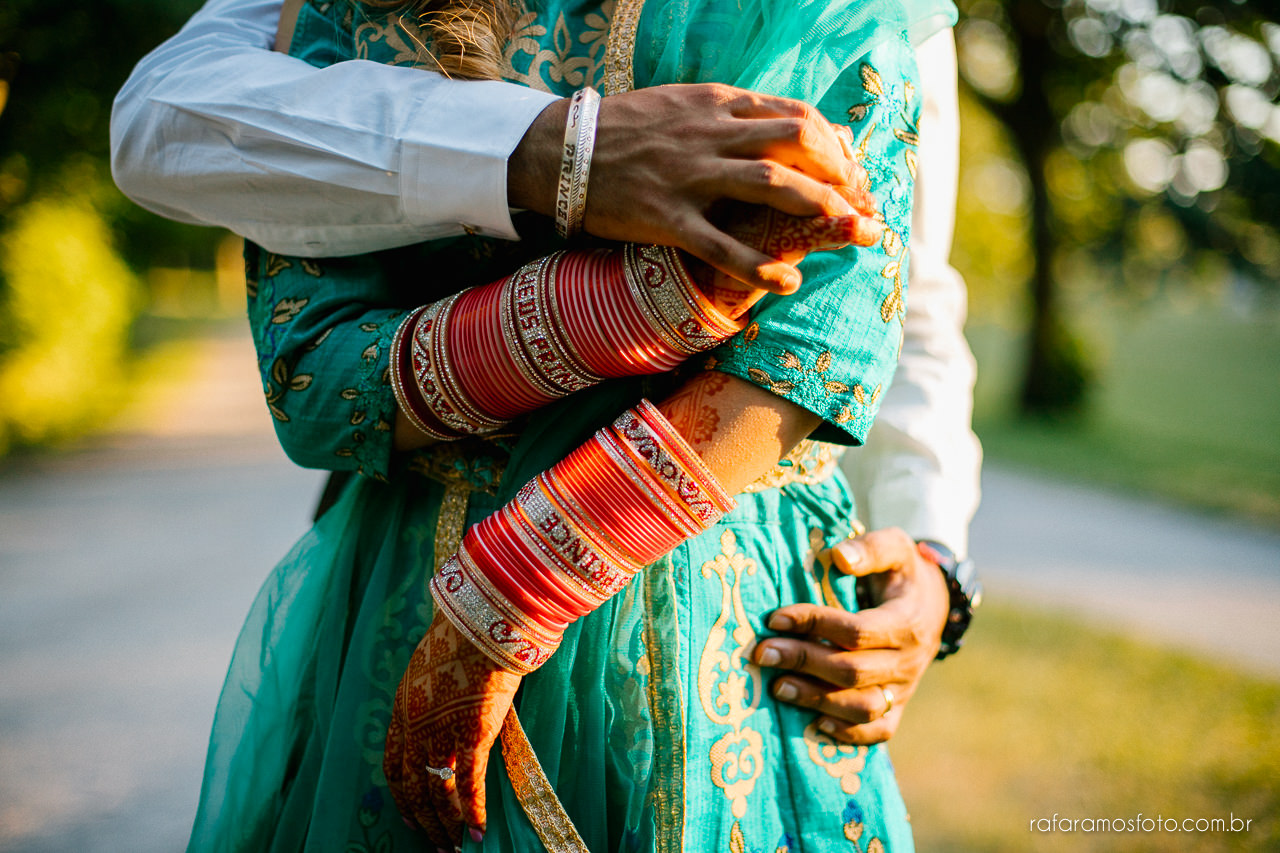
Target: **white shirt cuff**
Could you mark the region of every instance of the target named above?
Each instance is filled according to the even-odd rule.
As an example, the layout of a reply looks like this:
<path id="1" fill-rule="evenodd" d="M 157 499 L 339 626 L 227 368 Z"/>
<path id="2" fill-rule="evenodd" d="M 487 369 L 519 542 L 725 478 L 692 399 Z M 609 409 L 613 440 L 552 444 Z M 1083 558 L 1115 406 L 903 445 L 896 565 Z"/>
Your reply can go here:
<path id="1" fill-rule="evenodd" d="M 436 87 L 408 117 L 414 121 L 401 130 L 403 142 L 400 191 L 406 219 L 411 223 L 436 224 L 453 221 L 468 231 L 499 238 L 517 239 L 507 199 L 507 161 L 535 118 L 558 97 L 549 93 L 497 81 L 471 81 Z M 412 126 L 425 122 L 435 123 L 428 134 Z M 476 103 L 484 103 L 484 109 L 475 109 Z"/>

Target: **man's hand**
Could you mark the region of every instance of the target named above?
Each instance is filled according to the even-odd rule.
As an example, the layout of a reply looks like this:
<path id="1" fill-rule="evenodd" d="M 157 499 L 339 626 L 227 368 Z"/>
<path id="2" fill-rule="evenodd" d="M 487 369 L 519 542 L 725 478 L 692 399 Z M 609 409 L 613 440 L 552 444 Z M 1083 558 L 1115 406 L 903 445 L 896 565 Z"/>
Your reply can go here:
<path id="1" fill-rule="evenodd" d="M 452 849 L 462 842 L 465 830 L 478 842 L 486 825 L 484 778 L 488 756 L 509 710 L 521 677 L 501 668 L 463 635 L 439 612 L 413 654 L 398 689 L 386 742 L 383 765 L 388 785 L 407 824 L 421 828 L 440 849 Z"/>
<path id="2" fill-rule="evenodd" d="M 856 212 L 849 216 L 804 218 L 778 212 L 768 207 L 738 203 L 726 204 L 716 221 L 733 239 L 770 257 L 789 264 L 796 264 L 812 253 L 842 248 L 851 244 L 864 247 L 872 246 L 881 239 L 884 226 L 876 208 L 874 199 L 868 192 L 840 186 L 837 190 L 850 204 Z M 720 311 L 735 319 L 740 317 L 765 295 L 765 290 L 751 287 L 695 259 L 689 265 L 691 275 L 702 291 Z M 856 165 L 856 179 L 865 180 L 865 173 Z"/>
<path id="3" fill-rule="evenodd" d="M 848 216 L 855 211 L 834 187 L 854 187 L 858 173 L 846 132 L 831 125 L 813 107 L 796 100 L 762 95 L 718 84 L 660 86 L 610 96 L 602 100 L 589 182 L 585 226 L 587 232 L 608 239 L 675 246 L 749 286 L 777 292 L 793 292 L 801 280 L 795 268 L 746 245 L 714 225 L 709 217 L 718 201 L 733 200 L 763 205 L 797 217 Z M 554 102 L 537 118 L 508 161 L 508 194 L 511 205 L 551 215 L 554 205 L 568 101 Z"/>
<path id="4" fill-rule="evenodd" d="M 887 741 L 898 728 L 905 706 L 937 651 L 950 604 L 946 584 L 939 567 L 921 557 L 914 541 L 899 529 L 883 529 L 841 543 L 819 557 L 831 560 L 844 573 L 867 578 L 876 607 L 858 612 L 811 604 L 797 604 L 778 609 L 768 619 L 769 628 L 795 636 L 766 639 L 755 648 L 754 659 L 757 664 L 793 671 L 775 680 L 772 693 L 780 700 L 821 712 L 819 727 L 835 739 L 852 744 L 867 745 Z"/>

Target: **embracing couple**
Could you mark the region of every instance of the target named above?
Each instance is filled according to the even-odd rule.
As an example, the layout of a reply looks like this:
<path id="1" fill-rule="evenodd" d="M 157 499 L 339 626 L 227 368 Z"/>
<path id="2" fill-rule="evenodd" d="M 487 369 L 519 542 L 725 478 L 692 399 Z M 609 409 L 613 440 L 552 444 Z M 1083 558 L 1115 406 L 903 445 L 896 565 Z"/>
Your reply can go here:
<path id="1" fill-rule="evenodd" d="M 911 850 L 911 831 L 884 747 L 930 660 L 956 650 L 979 594 L 964 550 L 977 494 L 978 447 L 968 428 L 973 362 L 963 341 L 964 285 L 947 264 L 954 213 L 957 138 L 952 3 L 878 0 L 563 0 L 430 2 L 211 0 L 176 37 L 139 63 L 113 111 L 113 163 L 121 188 L 146 207 L 177 219 L 223 225 L 247 237 L 248 308 L 267 402 L 283 447 L 297 463 L 336 471 L 316 523 L 270 575 L 241 634 L 217 712 L 191 850 Z"/>

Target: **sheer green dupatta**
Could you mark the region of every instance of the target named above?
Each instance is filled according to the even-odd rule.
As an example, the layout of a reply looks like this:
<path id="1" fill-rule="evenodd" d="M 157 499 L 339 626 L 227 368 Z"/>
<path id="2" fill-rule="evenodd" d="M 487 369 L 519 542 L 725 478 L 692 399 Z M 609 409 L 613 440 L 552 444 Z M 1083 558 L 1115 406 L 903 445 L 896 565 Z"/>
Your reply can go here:
<path id="1" fill-rule="evenodd" d="M 635 55 L 635 79 L 638 86 L 678 83 L 719 82 L 758 92 L 794 98 L 816 104 L 845 70 L 881 42 L 907 33 L 914 45 L 957 21 L 956 5 L 948 0 L 745 0 L 728 4 L 722 0 L 647 0 Z"/>

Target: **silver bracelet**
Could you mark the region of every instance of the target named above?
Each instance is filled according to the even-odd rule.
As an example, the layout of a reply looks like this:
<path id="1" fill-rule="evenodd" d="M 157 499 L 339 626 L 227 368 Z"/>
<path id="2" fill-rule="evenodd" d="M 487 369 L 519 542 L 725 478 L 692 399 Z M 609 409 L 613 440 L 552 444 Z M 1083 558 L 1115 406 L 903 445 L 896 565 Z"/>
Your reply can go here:
<path id="1" fill-rule="evenodd" d="M 562 159 L 557 192 L 556 217 L 557 232 L 564 238 L 569 238 L 581 231 L 585 217 L 589 171 L 594 148 L 600 101 L 600 96 L 594 88 L 586 87 L 574 93 L 570 102 L 562 152 Z"/>

